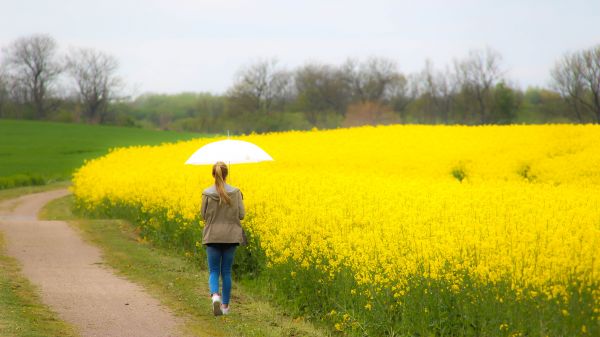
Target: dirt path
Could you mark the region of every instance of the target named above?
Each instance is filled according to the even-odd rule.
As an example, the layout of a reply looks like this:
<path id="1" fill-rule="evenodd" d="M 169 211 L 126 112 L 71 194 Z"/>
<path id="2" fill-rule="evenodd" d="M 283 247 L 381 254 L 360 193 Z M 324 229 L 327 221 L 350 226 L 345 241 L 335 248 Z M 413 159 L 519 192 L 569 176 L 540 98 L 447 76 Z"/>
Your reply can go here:
<path id="1" fill-rule="evenodd" d="M 23 267 L 23 274 L 40 289 L 43 301 L 59 314 L 61 318 L 77 327 L 82 336 L 125 337 L 141 336 L 145 337 L 162 336 L 178 336 L 177 327 L 182 321 L 171 314 L 140 287 L 121 277 L 117 276 L 108 268 L 103 266 L 101 254 L 99 249 L 87 243 L 64 221 L 37 221 L 37 212 L 50 200 L 67 195 L 69 191 L 65 189 L 28 195 L 0 203 L 0 230 L 4 233 L 8 254 L 19 260 Z"/>

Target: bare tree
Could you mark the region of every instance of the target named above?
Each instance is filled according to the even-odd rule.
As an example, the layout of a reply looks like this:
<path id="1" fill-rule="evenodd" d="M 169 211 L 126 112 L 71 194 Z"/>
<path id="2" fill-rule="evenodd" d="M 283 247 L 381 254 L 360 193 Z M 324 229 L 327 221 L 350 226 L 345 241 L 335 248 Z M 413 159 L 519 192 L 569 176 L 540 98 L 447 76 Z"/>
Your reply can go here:
<path id="1" fill-rule="evenodd" d="M 10 90 L 10 86 L 9 82 L 8 77 L 5 73 L 4 69 L 0 66 L 0 118 L 5 117 L 6 113 L 5 112 L 6 106 L 8 102 L 9 98 Z"/>
<path id="2" fill-rule="evenodd" d="M 592 113 L 597 123 L 600 123 L 600 45 L 578 52 L 565 54 L 555 65 L 551 72 L 553 81 L 552 85 L 561 95 L 565 101 L 571 105 L 579 121 L 582 122 L 586 119 L 585 115 Z"/>
<path id="3" fill-rule="evenodd" d="M 425 67 L 419 75 L 420 79 L 420 91 L 422 95 L 428 99 L 435 110 L 436 114 L 439 114 L 445 124 L 449 123 L 449 118 L 452 107 L 452 103 L 456 92 L 456 86 L 448 68 L 444 72 L 434 69 L 432 62 L 430 60 L 426 60 Z"/>
<path id="4" fill-rule="evenodd" d="M 498 52 L 490 48 L 482 50 L 474 50 L 470 51 L 468 57 L 463 60 L 454 62 L 457 82 L 460 84 L 464 93 L 473 98 L 477 105 L 481 123 L 486 123 L 490 109 L 491 93 L 492 88 L 501 80 L 503 73 L 500 64 L 502 57 Z"/>
<path id="5" fill-rule="evenodd" d="M 565 54 L 555 65 L 551 72 L 551 74 L 553 81 L 552 85 L 554 89 L 558 91 L 563 99 L 570 105 L 575 113 L 576 117 L 579 122 L 583 122 L 583 109 L 582 104 L 585 100 L 585 87 L 581 72 L 582 67 L 580 64 L 581 61 L 577 55 L 578 54 Z"/>
<path id="6" fill-rule="evenodd" d="M 585 50 L 581 54 L 582 61 L 581 64 L 582 68 L 581 71 L 583 80 L 587 88 L 591 93 L 591 102 L 588 106 L 595 114 L 597 123 L 600 123 L 600 44 L 598 46 Z"/>
<path id="7" fill-rule="evenodd" d="M 406 121 L 408 106 L 416 100 L 419 95 L 418 78 L 412 74 L 407 76 L 401 75 L 396 78 L 388 87 L 386 95 L 385 94 L 386 100 L 393 110 L 398 113 L 402 121 Z"/>
<path id="8" fill-rule="evenodd" d="M 277 61 L 273 59 L 271 60 L 261 60 L 249 66 L 241 68 L 237 74 L 237 79 L 233 86 L 228 91 L 227 96 L 233 101 L 237 108 L 247 112 L 259 112 L 271 114 L 274 108 L 281 108 L 286 101 L 290 94 L 291 75 L 288 72 L 277 67 Z"/>
<path id="9" fill-rule="evenodd" d="M 109 104 L 116 94 L 121 85 L 121 80 L 116 74 L 118 67 L 118 62 L 115 57 L 93 49 L 81 48 L 70 52 L 66 59 L 67 69 L 77 86 L 78 97 L 84 109 L 84 115 L 89 122 L 98 123 L 104 121 Z"/>
<path id="10" fill-rule="evenodd" d="M 357 62 L 356 60 L 350 59 L 342 66 L 342 70 L 346 77 L 346 80 L 351 90 L 353 99 L 364 103 L 368 101 L 379 102 L 384 102 L 390 98 L 390 94 L 394 86 L 398 85 L 398 81 L 404 80 L 403 75 L 398 72 L 396 63 L 392 60 L 386 58 L 372 57 L 361 63 Z"/>
<path id="11" fill-rule="evenodd" d="M 57 58 L 57 44 L 55 40 L 48 35 L 41 34 L 20 38 L 11 43 L 4 51 L 5 58 L 4 65 L 9 73 L 19 82 L 16 85 L 24 90 L 28 101 L 34 106 L 38 118 L 45 118 L 49 110 L 54 108 L 49 100 L 51 93 L 52 87 L 62 70 L 62 67 Z"/>
<path id="12" fill-rule="evenodd" d="M 326 111 L 332 111 L 341 115 L 345 112 L 348 102 L 349 90 L 343 75 L 341 71 L 329 65 L 310 63 L 301 67 L 294 72 L 294 81 L 298 102 L 310 123 L 316 124 L 319 113 Z"/>

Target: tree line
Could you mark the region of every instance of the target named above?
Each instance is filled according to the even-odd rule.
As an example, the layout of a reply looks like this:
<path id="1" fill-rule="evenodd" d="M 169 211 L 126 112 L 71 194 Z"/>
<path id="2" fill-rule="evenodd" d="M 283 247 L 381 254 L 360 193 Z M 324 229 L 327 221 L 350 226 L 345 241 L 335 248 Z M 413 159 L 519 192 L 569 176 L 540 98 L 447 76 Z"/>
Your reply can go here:
<path id="1" fill-rule="evenodd" d="M 520 89 L 506 76 L 507 71 L 500 53 L 490 48 L 469 51 L 465 56 L 443 67 L 437 67 L 427 59 L 421 71 L 409 74 L 401 72 L 394 58 L 372 57 L 362 60 L 350 59 L 338 65 L 310 61 L 293 69 L 287 69 L 274 59 L 262 59 L 239 68 L 231 86 L 223 93 L 185 93 L 170 95 L 148 93 L 135 98 L 123 96 L 124 81 L 118 75 L 118 62 L 115 57 L 95 49 L 77 48 L 61 55 L 56 41 L 50 36 L 41 34 L 18 38 L 3 49 L 0 61 L 0 117 L 111 124 L 203 132 L 222 132 L 226 130 L 237 133 L 262 132 L 296 129 L 325 128 L 399 123 L 462 124 L 550 123 L 555 122 L 600 123 L 600 45 L 588 49 L 564 54 L 551 69 L 549 86 Z"/>
<path id="2" fill-rule="evenodd" d="M 39 119 L 60 119 L 83 120 L 94 123 L 108 122 L 107 115 L 116 99 L 122 80 L 117 76 L 118 62 L 114 56 L 89 48 L 78 48 L 70 50 L 66 55 L 59 55 L 58 44 L 52 37 L 40 34 L 17 39 L 3 49 L 0 65 L 0 117 Z"/>

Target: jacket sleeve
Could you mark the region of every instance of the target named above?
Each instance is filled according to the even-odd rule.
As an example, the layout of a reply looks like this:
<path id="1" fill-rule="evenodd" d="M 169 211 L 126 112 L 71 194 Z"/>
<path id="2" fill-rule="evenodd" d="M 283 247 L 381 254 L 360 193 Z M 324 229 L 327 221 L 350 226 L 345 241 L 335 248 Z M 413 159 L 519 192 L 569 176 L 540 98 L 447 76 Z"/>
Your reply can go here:
<path id="1" fill-rule="evenodd" d="M 202 197 L 201 210 L 201 216 L 203 220 L 206 220 L 206 212 L 208 200 L 208 199 L 203 193 Z"/>
<path id="2" fill-rule="evenodd" d="M 239 218 L 240 220 L 244 219 L 245 215 L 245 209 L 243 199 L 243 195 L 241 191 L 240 191 L 238 195 L 239 201 L 238 199 L 239 214 Z"/>

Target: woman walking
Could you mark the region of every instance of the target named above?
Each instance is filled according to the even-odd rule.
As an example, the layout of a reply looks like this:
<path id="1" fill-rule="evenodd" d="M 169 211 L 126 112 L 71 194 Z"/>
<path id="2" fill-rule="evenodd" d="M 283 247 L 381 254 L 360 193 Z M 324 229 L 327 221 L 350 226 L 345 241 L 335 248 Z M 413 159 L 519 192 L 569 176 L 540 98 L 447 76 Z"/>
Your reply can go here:
<path id="1" fill-rule="evenodd" d="M 240 220 L 244 218 L 245 213 L 242 194 L 239 189 L 227 184 L 228 167 L 222 162 L 217 162 L 212 169 L 212 175 L 215 180 L 214 185 L 205 189 L 202 194 L 201 215 L 205 222 L 203 233 L 203 243 L 206 247 L 209 272 L 209 286 L 212 300 L 213 312 L 215 316 L 229 313 L 229 304 L 231 289 L 231 270 L 235 251 L 238 245 L 246 243 Z M 219 293 L 219 277 L 222 277 L 222 297 Z"/>

